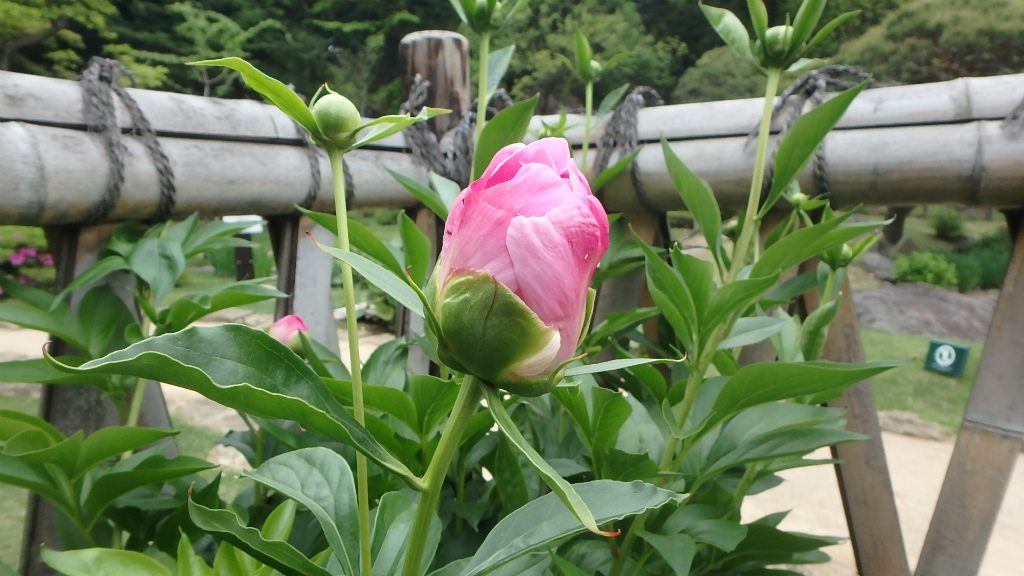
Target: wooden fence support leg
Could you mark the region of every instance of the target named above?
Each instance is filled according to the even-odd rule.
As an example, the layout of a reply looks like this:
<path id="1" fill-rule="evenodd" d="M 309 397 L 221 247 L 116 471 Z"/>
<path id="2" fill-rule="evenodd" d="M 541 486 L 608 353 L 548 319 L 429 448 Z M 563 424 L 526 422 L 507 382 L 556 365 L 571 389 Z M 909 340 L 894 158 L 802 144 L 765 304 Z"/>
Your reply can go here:
<path id="1" fill-rule="evenodd" d="M 902 576 L 910 574 L 910 570 L 897 511 L 872 390 L 869 380 L 850 386 L 841 397 L 829 402 L 829 406 L 846 408 L 847 429 L 869 436 L 867 440 L 847 443 L 832 447 L 833 457 L 840 461 L 835 468 L 858 571 L 862 576 Z M 864 353 L 857 321 L 852 290 L 848 278 L 843 285 L 837 316 L 830 328 L 822 358 L 835 361 L 864 362 Z M 809 294 L 803 300 L 809 312 L 817 306 L 817 294 Z"/>
<path id="2" fill-rule="evenodd" d="M 1021 323 L 1024 318 L 1024 235 L 1020 231 L 1022 212 L 1007 216 L 1015 238 L 1012 260 L 997 303 L 964 419 L 929 528 L 916 572 L 916 576 L 970 576 L 978 572 L 1017 458 L 1024 443 L 1024 352 L 1021 345 L 1024 340 L 1024 328 Z"/>
<path id="3" fill-rule="evenodd" d="M 122 424 L 116 408 L 97 387 L 85 385 L 64 384 L 43 387 L 40 415 L 67 436 L 81 429 L 88 434 L 103 427 Z M 46 230 L 49 248 L 54 257 L 57 276 L 56 285 L 60 287 L 68 284 L 87 267 L 95 262 L 113 229 L 111 224 L 83 227 L 55 227 Z M 39 554 L 42 545 L 59 548 L 61 539 L 53 520 L 54 509 L 50 503 L 33 494 L 30 498 L 23 535 L 20 573 L 29 576 L 52 573 L 41 561 Z M 170 419 L 159 384 L 151 381 L 147 386 L 138 424 L 145 426 L 170 428 Z M 50 350 L 57 355 L 73 352 L 65 343 L 57 341 Z M 81 290 L 71 295 L 71 305 L 76 307 L 83 294 Z"/>
<path id="4" fill-rule="evenodd" d="M 637 269 L 606 280 L 602 285 L 597 296 L 591 326 L 595 326 L 613 313 L 641 307 L 654 305 L 647 290 L 644 267 Z M 656 246 L 666 244 L 669 239 L 665 237 L 667 230 L 663 214 L 655 214 L 647 212 L 637 212 L 622 214 L 622 221 L 628 224 L 642 241 Z M 657 336 L 658 319 L 654 318 L 645 322 L 644 331 L 647 336 L 656 340 Z M 604 350 L 591 361 L 597 362 L 614 359 L 610 350 Z"/>
<path id="5" fill-rule="evenodd" d="M 309 232 L 320 242 L 329 246 L 335 245 L 335 238 L 331 233 L 305 216 L 290 215 L 268 218 L 278 274 L 278 289 L 288 294 L 288 298 L 278 300 L 275 309 L 275 320 L 292 313 L 300 315 L 308 325 L 310 337 L 335 352 L 340 351 L 336 322 L 333 316 L 333 305 L 331 301 L 331 281 L 334 259 L 328 254 L 322 251 L 306 236 Z"/>
<path id="6" fill-rule="evenodd" d="M 403 66 L 403 83 L 407 96 L 416 74 L 430 83 L 430 91 L 424 105 L 449 109 L 452 113 L 432 119 L 429 124 L 438 140 L 447 132 L 458 125 L 463 115 L 470 107 L 470 97 L 468 39 L 459 34 L 447 31 L 420 31 L 405 36 L 400 43 L 399 51 Z M 431 243 L 430 266 L 432 270 L 442 244 L 443 223 L 430 209 L 420 206 L 406 212 Z M 399 307 L 396 311 L 395 327 L 397 334 L 415 338 L 425 334 L 424 320 Z M 409 349 L 407 369 L 410 374 L 428 374 L 431 370 L 430 360 L 417 345 Z"/>

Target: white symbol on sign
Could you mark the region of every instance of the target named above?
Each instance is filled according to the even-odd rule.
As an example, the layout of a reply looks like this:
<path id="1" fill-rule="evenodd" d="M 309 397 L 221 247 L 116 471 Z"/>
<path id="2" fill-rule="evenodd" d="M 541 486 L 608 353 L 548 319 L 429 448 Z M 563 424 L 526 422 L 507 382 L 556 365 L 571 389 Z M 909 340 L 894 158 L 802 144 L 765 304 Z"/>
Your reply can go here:
<path id="1" fill-rule="evenodd" d="M 947 368 L 953 365 L 956 360 L 956 352 L 954 348 L 946 343 L 936 348 L 933 354 L 933 358 L 936 364 L 940 367 Z"/>

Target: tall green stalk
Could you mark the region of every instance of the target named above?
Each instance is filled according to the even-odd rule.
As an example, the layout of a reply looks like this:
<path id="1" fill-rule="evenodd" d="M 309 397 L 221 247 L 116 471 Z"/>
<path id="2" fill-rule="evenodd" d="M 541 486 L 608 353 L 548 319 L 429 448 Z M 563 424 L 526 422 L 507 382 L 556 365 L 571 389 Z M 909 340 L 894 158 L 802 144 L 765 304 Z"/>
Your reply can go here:
<path id="1" fill-rule="evenodd" d="M 431 523 L 437 511 L 440 494 L 448 469 L 457 450 L 465 427 L 478 406 L 482 395 L 480 388 L 484 384 L 471 375 L 466 375 L 461 385 L 459 393 L 450 416 L 423 478 L 424 489 L 420 494 L 414 519 L 408 542 L 402 576 L 419 576 L 419 568 L 428 538 Z"/>
<path id="2" fill-rule="evenodd" d="M 747 206 L 739 238 L 734 247 L 732 263 L 728 274 L 727 281 L 734 280 L 744 265 L 756 227 L 757 213 L 759 209 L 765 169 L 773 106 L 781 78 L 782 71 L 778 69 L 769 69 L 767 77 L 762 115 L 759 126 L 754 169 Z"/>
<path id="3" fill-rule="evenodd" d="M 766 86 L 763 112 L 759 127 L 753 176 L 741 233 L 734 247 L 733 260 L 725 282 L 732 282 L 743 267 L 756 228 L 765 168 L 773 105 L 781 78 L 781 70 L 769 70 Z M 732 318 L 723 327 L 712 334 L 703 351 L 695 351 L 690 364 L 690 373 L 681 403 L 672 410 L 678 427 L 683 426 L 693 405 L 705 374 L 711 365 L 714 352 L 734 323 L 736 318 Z M 636 530 L 642 526 L 647 513 L 634 517 L 619 551 L 619 557 L 613 566 L 611 576 L 619 576 L 636 540 Z M 685 442 L 681 453 L 677 454 L 679 440 L 674 436 L 669 436 L 659 466 L 663 470 L 670 469 L 681 463 L 688 447 Z"/>
<path id="4" fill-rule="evenodd" d="M 341 262 L 346 315 L 350 370 L 352 382 L 354 417 L 361 424 L 365 424 L 365 414 L 361 374 L 361 362 L 359 353 L 358 330 L 352 268 L 346 262 Z M 356 453 L 356 463 L 361 569 L 362 576 L 370 576 L 372 572 L 369 510 L 367 461 L 363 453 Z M 346 251 L 350 250 L 347 216 L 347 205 L 342 154 L 337 148 L 329 147 L 327 151 L 331 166 L 337 225 L 337 247 Z"/>
<path id="5" fill-rule="evenodd" d="M 477 106 L 476 123 L 474 133 L 474 149 L 479 140 L 486 121 L 486 114 L 488 102 L 487 93 L 487 86 L 490 34 L 489 32 L 480 32 L 480 46 L 478 66 L 477 99 L 478 98 Z"/>
<path id="6" fill-rule="evenodd" d="M 593 106 L 593 81 L 587 81 L 585 85 L 585 111 L 581 157 L 581 170 L 587 175 L 587 157 L 589 149 Z"/>

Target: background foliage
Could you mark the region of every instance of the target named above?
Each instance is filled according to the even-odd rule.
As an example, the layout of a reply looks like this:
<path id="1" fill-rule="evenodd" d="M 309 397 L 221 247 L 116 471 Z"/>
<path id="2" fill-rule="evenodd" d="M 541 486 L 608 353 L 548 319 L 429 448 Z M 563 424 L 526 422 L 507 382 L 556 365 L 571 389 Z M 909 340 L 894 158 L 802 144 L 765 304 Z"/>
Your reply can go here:
<path id="1" fill-rule="evenodd" d="M 185 61 L 231 54 L 243 56 L 273 76 L 290 78 L 301 94 L 309 95 L 325 80 L 352 98 L 366 116 L 395 111 L 403 96 L 399 76 L 398 42 L 404 34 L 423 29 L 458 29 L 459 23 L 447 0 L 364 2 L 355 0 L 275 1 L 215 0 L 204 2 L 148 2 L 140 0 L 0 0 L 0 69 L 75 78 L 92 56 L 116 57 L 136 73 L 141 87 L 232 97 L 249 97 L 231 74 L 207 76 L 210 71 L 182 66 Z M 494 41 L 497 48 L 514 42 L 532 58 L 514 58 L 505 83 L 516 100 L 541 93 L 540 113 L 580 107 L 581 88 L 560 56 L 571 56 L 574 29 L 585 32 L 606 71 L 594 89 L 598 99 L 624 82 L 655 87 L 669 103 L 757 96 L 761 85 L 706 26 L 696 0 L 578 1 L 535 0 L 523 3 Z M 927 82 L 963 76 L 1010 73 L 1024 70 L 1024 3 L 1014 0 L 831 0 L 823 18 L 858 9 L 862 14 L 842 27 L 821 48 L 835 63 L 862 65 L 880 81 L 898 83 Z M 765 0 L 769 13 L 781 19 L 796 12 L 798 0 Z M 713 3 L 746 18 L 745 1 L 719 0 Z"/>

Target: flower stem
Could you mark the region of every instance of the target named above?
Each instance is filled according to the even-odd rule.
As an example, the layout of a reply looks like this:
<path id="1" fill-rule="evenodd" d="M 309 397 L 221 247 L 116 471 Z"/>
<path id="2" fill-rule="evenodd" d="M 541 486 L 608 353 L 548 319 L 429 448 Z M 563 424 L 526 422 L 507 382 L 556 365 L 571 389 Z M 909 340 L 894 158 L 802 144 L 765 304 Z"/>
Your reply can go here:
<path id="1" fill-rule="evenodd" d="M 341 261 L 349 353 L 349 367 L 352 379 L 354 418 L 361 424 L 365 424 L 365 414 L 361 375 L 355 296 L 352 267 L 348 264 Z M 363 453 L 356 453 L 356 461 L 361 571 L 363 576 L 372 574 L 367 461 Z M 350 250 L 347 217 L 347 205 L 343 164 L 342 159 L 343 153 L 336 148 L 330 147 L 327 151 L 331 166 L 337 225 L 337 247 L 346 251 Z"/>
<path id="2" fill-rule="evenodd" d="M 127 416 L 125 422 L 125 426 L 133 427 L 137 425 L 139 421 L 141 412 L 141 407 L 145 394 L 148 381 L 139 377 L 133 391 Z M 131 454 L 131 450 L 125 453 L 125 457 Z"/>
<path id="3" fill-rule="evenodd" d="M 480 137 L 486 121 L 486 115 L 488 100 L 486 92 L 487 88 L 488 64 L 489 54 L 490 32 L 480 32 L 480 48 L 478 66 L 477 99 L 478 97 L 476 121 L 474 133 L 474 150 L 479 143 Z"/>
<path id="4" fill-rule="evenodd" d="M 458 448 L 463 431 L 468 421 L 478 407 L 481 396 L 480 388 L 483 384 L 470 375 L 466 375 L 461 385 L 459 393 L 450 416 L 423 478 L 424 489 L 420 494 L 406 552 L 402 576 L 418 576 L 420 572 L 419 568 L 429 533 L 430 525 L 437 511 L 441 490 L 450 464 Z"/>
<path id="5" fill-rule="evenodd" d="M 585 111 L 582 146 L 581 153 L 581 171 L 587 175 L 587 158 L 590 142 L 590 134 L 592 117 L 593 103 L 593 82 L 589 81 L 585 85 Z"/>
<path id="6" fill-rule="evenodd" d="M 772 112 L 775 97 L 780 83 L 782 71 L 777 69 L 768 70 L 762 116 L 759 126 L 753 176 L 746 210 L 739 238 L 734 247 L 733 258 L 727 280 L 731 281 L 735 279 L 744 265 L 755 229 L 764 177 L 768 143 L 770 132 Z"/>

